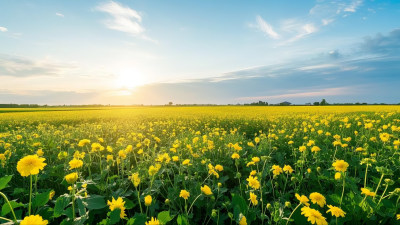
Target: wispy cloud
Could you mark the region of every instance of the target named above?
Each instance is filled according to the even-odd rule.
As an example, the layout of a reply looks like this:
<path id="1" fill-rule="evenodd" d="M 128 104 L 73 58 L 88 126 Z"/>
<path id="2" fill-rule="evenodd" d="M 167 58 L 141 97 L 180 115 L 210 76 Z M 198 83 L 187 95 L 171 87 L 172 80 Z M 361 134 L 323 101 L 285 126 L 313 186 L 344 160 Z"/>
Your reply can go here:
<path id="1" fill-rule="evenodd" d="M 56 11 L 55 15 L 61 17 L 65 17 L 64 14 L 57 12 Z"/>
<path id="2" fill-rule="evenodd" d="M 350 4 L 345 7 L 343 11 L 346 12 L 354 12 L 352 13 L 356 12 L 357 8 L 361 5 L 363 1 L 361 0 L 355 0 L 355 1 L 353 0 Z"/>
<path id="3" fill-rule="evenodd" d="M 145 35 L 145 29 L 142 24 L 142 18 L 141 14 L 137 11 L 127 6 L 125 6 L 117 2 L 113 1 L 108 1 L 110 2 L 103 3 L 97 6 L 95 10 L 109 14 L 111 18 L 104 21 L 104 24 L 107 28 L 127 33 L 133 36 L 140 37 L 145 40 L 156 42 L 150 38 Z"/>
<path id="4" fill-rule="evenodd" d="M 5 55 L 0 55 L 0 76 L 26 77 L 39 76 L 59 76 L 65 72 L 65 71 L 73 68 L 73 65 L 60 64 L 48 59 L 40 60 L 33 60 L 21 57 Z"/>
<path id="5" fill-rule="evenodd" d="M 0 25 L 0 32 L 7 32 L 9 30 L 5 27 L 1 27 Z"/>
<path id="6" fill-rule="evenodd" d="M 324 69 L 336 67 L 338 66 L 334 64 L 322 64 L 318 65 L 306 66 L 298 68 L 298 70 L 305 71 L 309 70 Z"/>
<path id="7" fill-rule="evenodd" d="M 274 31 L 274 30 L 271 25 L 266 22 L 261 16 L 257 16 L 256 18 L 256 22 L 257 24 L 255 26 L 256 28 L 268 36 L 274 39 L 278 39 L 279 37 L 278 33 Z"/>

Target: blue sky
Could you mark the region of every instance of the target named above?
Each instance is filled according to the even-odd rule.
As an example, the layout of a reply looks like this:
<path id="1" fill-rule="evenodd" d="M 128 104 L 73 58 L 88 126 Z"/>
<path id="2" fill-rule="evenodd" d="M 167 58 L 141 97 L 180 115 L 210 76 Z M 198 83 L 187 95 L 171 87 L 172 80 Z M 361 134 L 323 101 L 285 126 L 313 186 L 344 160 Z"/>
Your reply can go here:
<path id="1" fill-rule="evenodd" d="M 330 102 L 400 103 L 400 62 L 400 1 L 343 0 L 331 1 L 217 1 L 151 1 L 147 0 L 131 1 L 21 1 L 0 1 L 0 4 L 0 93 L 0 103 L 77 104 L 164 104 L 170 101 L 177 103 L 208 103 L 219 104 L 252 102 L 261 100 L 273 103 L 288 101 L 298 104 L 317 101 L 325 97 Z"/>

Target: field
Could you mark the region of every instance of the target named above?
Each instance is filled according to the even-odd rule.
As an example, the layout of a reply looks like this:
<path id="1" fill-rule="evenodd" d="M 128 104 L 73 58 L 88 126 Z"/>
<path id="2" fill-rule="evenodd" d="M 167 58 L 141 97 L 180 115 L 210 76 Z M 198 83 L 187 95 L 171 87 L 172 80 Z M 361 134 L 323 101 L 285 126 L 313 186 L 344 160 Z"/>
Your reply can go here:
<path id="1" fill-rule="evenodd" d="M 400 106 L 321 106 L 261 107 L 227 106 L 210 106 L 206 107 L 132 107 L 0 109 L 0 223 L 17 224 L 180 224 L 386 224 L 400 224 Z"/>

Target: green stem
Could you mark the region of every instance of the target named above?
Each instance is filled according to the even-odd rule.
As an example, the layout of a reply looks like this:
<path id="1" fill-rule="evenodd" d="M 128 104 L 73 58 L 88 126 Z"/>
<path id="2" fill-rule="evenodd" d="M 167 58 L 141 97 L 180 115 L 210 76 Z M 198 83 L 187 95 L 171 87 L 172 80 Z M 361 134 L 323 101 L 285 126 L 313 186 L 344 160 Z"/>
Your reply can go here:
<path id="1" fill-rule="evenodd" d="M 143 212 L 140 200 L 140 194 L 137 188 L 136 187 L 137 192 L 137 196 L 140 208 L 141 213 L 143 213 Z"/>
<path id="2" fill-rule="evenodd" d="M 345 186 L 345 181 L 346 175 L 347 174 L 343 173 L 343 188 L 341 197 L 340 202 L 340 206 L 341 206 L 344 194 Z"/>
<path id="3" fill-rule="evenodd" d="M 299 203 L 294 210 L 293 210 L 288 219 L 286 225 L 289 223 L 291 217 L 297 209 L 300 205 L 301 207 L 301 203 Z"/>
<path id="4" fill-rule="evenodd" d="M 386 186 L 384 191 L 382 195 L 381 196 L 380 200 L 378 202 L 376 207 L 378 207 L 384 195 L 387 190 L 388 186 L 389 186 L 387 182 L 386 185 Z"/>
<path id="5" fill-rule="evenodd" d="M 74 204 L 75 196 L 75 184 L 72 191 L 72 203 L 71 201 L 72 205 L 72 210 L 73 222 L 75 219 L 75 208 Z"/>
<path id="6" fill-rule="evenodd" d="M 189 208 L 188 212 L 190 212 L 190 211 L 193 206 L 195 202 L 201 195 L 202 194 L 199 194 L 192 203 L 190 207 Z"/>
<path id="7" fill-rule="evenodd" d="M 368 168 L 369 164 L 367 163 L 365 174 L 364 184 L 364 188 L 366 188 L 366 182 L 367 178 Z"/>
<path id="8" fill-rule="evenodd" d="M 28 211 L 30 217 L 31 214 L 31 206 L 32 192 L 32 175 L 30 175 L 30 193 L 29 200 L 29 204 Z"/>
<path id="9" fill-rule="evenodd" d="M 5 195 L 4 193 L 0 192 L 0 194 L 5 200 L 10 208 L 14 218 L 14 222 L 16 223 L 17 221 L 13 208 L 10 203 L 8 199 Z"/>
<path id="10" fill-rule="evenodd" d="M 0 219 L 8 221 L 13 222 L 12 220 L 2 217 L 0 217 Z"/>
<path id="11" fill-rule="evenodd" d="M 379 182 L 377 187 L 375 191 L 375 196 L 372 198 L 375 199 L 376 195 L 377 192 L 380 186 L 382 180 L 384 176 L 384 174 L 382 174 Z"/>

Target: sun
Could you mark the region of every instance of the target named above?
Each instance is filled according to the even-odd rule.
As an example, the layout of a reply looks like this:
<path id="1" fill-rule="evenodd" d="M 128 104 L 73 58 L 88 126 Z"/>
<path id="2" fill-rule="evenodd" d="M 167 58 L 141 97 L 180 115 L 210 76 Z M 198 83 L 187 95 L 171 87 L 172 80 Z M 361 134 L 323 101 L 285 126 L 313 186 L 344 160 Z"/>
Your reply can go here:
<path id="1" fill-rule="evenodd" d="M 142 74 L 138 71 L 134 69 L 130 68 L 128 69 L 124 69 L 117 73 L 117 75 L 115 81 L 115 85 L 117 88 L 124 89 L 135 89 L 136 87 L 144 85 L 146 83 L 144 78 Z"/>

